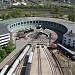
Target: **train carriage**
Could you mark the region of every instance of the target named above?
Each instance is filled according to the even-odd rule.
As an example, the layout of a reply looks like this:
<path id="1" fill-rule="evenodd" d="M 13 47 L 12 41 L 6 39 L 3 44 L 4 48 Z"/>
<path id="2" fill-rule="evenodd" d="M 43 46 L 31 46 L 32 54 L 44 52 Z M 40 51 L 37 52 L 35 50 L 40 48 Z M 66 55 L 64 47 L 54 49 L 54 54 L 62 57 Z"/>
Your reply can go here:
<path id="1" fill-rule="evenodd" d="M 58 43 L 57 44 L 58 48 L 63 52 L 69 57 L 73 60 L 75 60 L 75 52 L 69 49 L 68 49 L 62 45 Z"/>

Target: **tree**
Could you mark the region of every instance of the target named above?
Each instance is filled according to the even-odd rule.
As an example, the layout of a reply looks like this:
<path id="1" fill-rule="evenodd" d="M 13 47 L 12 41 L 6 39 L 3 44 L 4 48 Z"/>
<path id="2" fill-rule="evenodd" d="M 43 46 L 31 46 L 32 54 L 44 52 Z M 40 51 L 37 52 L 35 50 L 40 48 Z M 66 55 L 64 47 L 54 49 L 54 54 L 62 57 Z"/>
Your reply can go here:
<path id="1" fill-rule="evenodd" d="M 73 13 L 74 14 L 69 14 L 68 18 L 70 21 L 74 21 L 75 23 L 75 14 Z"/>
<path id="2" fill-rule="evenodd" d="M 2 60 L 1 55 L 0 57 L 0 63 Z"/>
<path id="3" fill-rule="evenodd" d="M 7 54 L 5 50 L 0 47 L 0 56 L 1 58 L 5 58 Z"/>
<path id="4" fill-rule="evenodd" d="M 54 13 L 58 14 L 60 10 L 60 6 L 56 6 L 54 9 Z"/>
<path id="5" fill-rule="evenodd" d="M 7 17 L 6 14 L 2 14 L 1 18 L 4 20 L 8 18 Z"/>
<path id="6" fill-rule="evenodd" d="M 7 46 L 6 47 L 6 51 L 8 55 L 14 48 L 13 43 L 9 42 Z"/>
<path id="7" fill-rule="evenodd" d="M 15 9 L 11 12 L 11 16 L 15 18 L 21 17 L 23 14 L 23 10 L 21 9 Z"/>
<path id="8" fill-rule="evenodd" d="M 68 11 L 70 14 L 75 13 L 75 8 L 72 6 L 71 5 L 68 9 Z"/>

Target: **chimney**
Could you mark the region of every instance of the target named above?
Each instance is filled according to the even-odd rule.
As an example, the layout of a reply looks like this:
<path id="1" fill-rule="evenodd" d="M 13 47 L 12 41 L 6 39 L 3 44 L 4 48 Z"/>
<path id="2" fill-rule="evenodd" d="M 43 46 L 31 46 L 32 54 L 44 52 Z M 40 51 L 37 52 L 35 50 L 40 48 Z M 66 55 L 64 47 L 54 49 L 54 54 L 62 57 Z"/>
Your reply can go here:
<path id="1" fill-rule="evenodd" d="M 72 29 L 69 33 L 70 36 L 72 33 Z"/>

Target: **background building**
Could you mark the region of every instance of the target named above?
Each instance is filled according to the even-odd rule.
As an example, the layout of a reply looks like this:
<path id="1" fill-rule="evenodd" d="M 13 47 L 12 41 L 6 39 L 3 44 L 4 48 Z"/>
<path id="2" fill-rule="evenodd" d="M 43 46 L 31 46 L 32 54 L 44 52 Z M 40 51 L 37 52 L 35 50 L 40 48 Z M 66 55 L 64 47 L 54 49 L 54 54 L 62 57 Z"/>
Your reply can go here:
<path id="1" fill-rule="evenodd" d="M 7 28 L 7 25 L 5 25 L 1 23 L 0 24 L 0 46 L 6 45 L 12 38 L 10 38 L 11 36 L 11 34 Z"/>
<path id="2" fill-rule="evenodd" d="M 63 40 L 63 44 L 68 45 L 66 46 L 71 47 L 75 48 L 75 33 L 74 33 L 71 31 L 69 32 L 65 34 L 64 33 Z"/>

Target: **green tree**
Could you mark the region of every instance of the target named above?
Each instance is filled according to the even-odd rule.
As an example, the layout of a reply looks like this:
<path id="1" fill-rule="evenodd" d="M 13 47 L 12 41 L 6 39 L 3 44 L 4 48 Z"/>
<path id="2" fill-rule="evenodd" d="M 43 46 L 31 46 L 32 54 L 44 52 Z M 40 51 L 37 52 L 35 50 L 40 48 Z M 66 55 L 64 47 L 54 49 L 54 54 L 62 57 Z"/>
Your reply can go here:
<path id="1" fill-rule="evenodd" d="M 75 8 L 71 6 L 71 7 L 68 8 L 68 12 L 71 14 L 75 12 Z"/>
<path id="2" fill-rule="evenodd" d="M 68 18 L 70 21 L 74 21 L 75 23 L 75 14 L 69 14 Z"/>
<path id="3" fill-rule="evenodd" d="M 21 9 L 15 9 L 11 12 L 11 16 L 15 18 L 21 17 L 23 14 L 23 10 Z"/>
<path id="4" fill-rule="evenodd" d="M 4 20 L 7 19 L 7 15 L 6 14 L 2 14 L 1 18 Z"/>
<path id="5" fill-rule="evenodd" d="M 60 6 L 55 6 L 54 9 L 54 13 L 58 14 L 60 10 Z"/>
<path id="6" fill-rule="evenodd" d="M 1 55 L 0 57 L 0 63 L 2 60 Z"/>
<path id="7" fill-rule="evenodd" d="M 7 54 L 5 50 L 0 47 L 0 56 L 2 59 L 6 57 Z"/>
<path id="8" fill-rule="evenodd" d="M 10 14 L 2 14 L 1 17 L 3 20 L 9 19 L 10 18 Z"/>
<path id="9" fill-rule="evenodd" d="M 6 51 L 8 55 L 14 48 L 13 42 L 12 44 L 10 41 L 6 47 Z"/>

